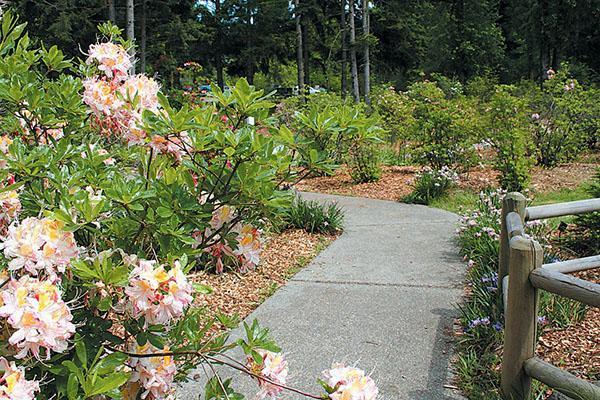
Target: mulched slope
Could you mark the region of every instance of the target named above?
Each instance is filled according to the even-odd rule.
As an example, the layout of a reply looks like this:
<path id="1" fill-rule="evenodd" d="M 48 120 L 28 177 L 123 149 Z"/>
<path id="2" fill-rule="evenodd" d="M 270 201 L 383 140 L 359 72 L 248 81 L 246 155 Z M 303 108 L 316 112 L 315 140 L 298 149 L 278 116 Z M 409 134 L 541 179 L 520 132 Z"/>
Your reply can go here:
<path id="1" fill-rule="evenodd" d="M 248 315 L 271 294 L 288 280 L 296 270 L 307 263 L 322 249 L 333 240 L 335 236 L 319 234 L 310 234 L 298 229 L 292 229 L 273 236 L 267 239 L 259 267 L 255 270 L 245 274 L 228 272 L 218 275 L 210 273 L 200 272 L 192 275 L 191 280 L 209 286 L 214 290 L 211 294 L 197 296 L 194 306 L 207 308 L 212 315 L 220 312 L 231 316 L 236 315 L 243 319 Z"/>

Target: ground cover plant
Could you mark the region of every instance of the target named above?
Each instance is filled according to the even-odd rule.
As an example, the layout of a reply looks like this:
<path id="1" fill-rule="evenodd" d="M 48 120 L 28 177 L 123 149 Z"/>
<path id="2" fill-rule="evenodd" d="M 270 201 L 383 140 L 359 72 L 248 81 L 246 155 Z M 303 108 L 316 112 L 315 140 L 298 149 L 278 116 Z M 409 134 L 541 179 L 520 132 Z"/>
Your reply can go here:
<path id="1" fill-rule="evenodd" d="M 214 88 L 211 102 L 195 107 L 174 108 L 160 90 L 160 82 L 143 74 L 131 75 L 130 43 L 121 39 L 119 29 L 110 24 L 100 26 L 101 41 L 91 46 L 80 66 L 65 58 L 60 49 L 34 46 L 17 17 L 5 12 L 0 23 L 0 92 L 2 140 L 1 198 L 2 272 L 0 316 L 5 320 L 1 355 L 2 395 L 10 400 L 45 399 L 173 399 L 176 381 L 186 379 L 188 371 L 201 365 L 225 364 L 257 380 L 259 397 L 274 396 L 286 388 L 288 366 L 284 356 L 259 323 L 244 324 L 245 338 L 231 342 L 227 333 L 207 335 L 214 323 L 233 326 L 233 320 L 221 316 L 207 321 L 202 309 L 191 307 L 195 296 L 210 289 L 189 279 L 188 274 L 193 268 L 220 272 L 228 268 L 241 272 L 255 268 L 261 255 L 260 225 L 290 205 L 291 195 L 282 188 L 305 169 L 318 170 L 326 167 L 325 157 L 297 142 L 286 126 L 275 126 L 267 116 L 272 103 L 242 78 L 227 93 Z M 374 400 L 378 391 L 373 380 L 358 369 L 336 364 L 322 376 L 322 394 L 303 393 L 312 398 L 358 396 Z M 206 383 L 205 396 L 211 399 L 244 398 L 234 390 L 232 382 L 215 375 Z M 238 346 L 247 357 L 247 363 L 235 364 L 225 353 Z"/>
<path id="2" fill-rule="evenodd" d="M 503 304 L 498 288 L 498 264 L 501 200 L 506 192 L 499 190 L 481 194 L 476 208 L 463 214 L 458 234 L 461 251 L 468 265 L 467 280 L 467 291 L 465 301 L 460 307 L 462 329 L 458 337 L 458 352 L 456 364 L 459 385 L 469 398 L 482 399 L 494 399 L 499 397 L 499 372 L 503 339 Z M 538 321 L 541 331 L 563 329 L 584 320 L 586 309 L 581 303 L 542 291 Z M 551 236 L 552 228 L 543 221 L 533 221 L 527 224 L 527 233 L 543 244 L 546 263 L 557 261 L 560 254 L 559 249 L 553 247 L 546 239 Z M 546 393 L 546 389 L 538 385 L 534 397 Z"/>

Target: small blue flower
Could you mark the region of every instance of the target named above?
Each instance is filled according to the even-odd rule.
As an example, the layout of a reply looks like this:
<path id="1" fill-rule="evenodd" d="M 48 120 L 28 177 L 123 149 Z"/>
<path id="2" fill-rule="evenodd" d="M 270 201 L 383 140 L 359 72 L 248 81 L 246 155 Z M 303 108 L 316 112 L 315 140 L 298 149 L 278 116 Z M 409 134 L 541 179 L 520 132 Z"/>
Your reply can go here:
<path id="1" fill-rule="evenodd" d="M 503 324 L 499 321 L 497 321 L 493 326 L 494 329 L 499 332 L 502 331 L 503 327 Z"/>

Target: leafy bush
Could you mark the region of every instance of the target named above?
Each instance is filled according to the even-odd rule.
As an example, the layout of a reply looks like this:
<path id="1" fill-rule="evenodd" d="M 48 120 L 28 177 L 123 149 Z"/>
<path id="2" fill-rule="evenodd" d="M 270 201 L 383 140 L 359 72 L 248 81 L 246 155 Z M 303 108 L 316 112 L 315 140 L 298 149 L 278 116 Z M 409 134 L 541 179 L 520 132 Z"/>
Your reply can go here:
<path id="1" fill-rule="evenodd" d="M 371 95 L 372 101 L 372 106 L 381 118 L 381 122 L 382 126 L 388 134 L 389 143 L 393 146 L 398 146 L 400 150 L 406 148 L 410 138 L 411 128 L 414 124 L 413 110 L 414 104 L 409 98 L 406 93 L 398 92 L 389 85 L 381 85 L 375 87 Z"/>
<path id="2" fill-rule="evenodd" d="M 379 179 L 379 163 L 378 156 L 373 145 L 380 142 L 383 131 L 379 125 L 379 119 L 377 115 L 367 115 L 364 110 L 364 106 L 342 101 L 338 98 L 331 102 L 331 95 L 323 94 L 309 96 L 306 105 L 302 107 L 302 111 L 295 112 L 293 116 L 294 125 L 300 142 L 305 143 L 307 147 L 313 149 L 320 154 L 325 155 L 336 164 L 346 162 L 350 167 L 353 178 L 358 182 L 372 181 Z M 323 104 L 324 99 L 327 103 Z"/>
<path id="3" fill-rule="evenodd" d="M 343 228 L 344 213 L 341 207 L 334 203 L 322 204 L 318 202 L 314 201 L 305 200 L 300 197 L 297 197 L 288 211 L 285 216 L 285 221 L 287 226 L 305 230 L 310 233 L 324 233 L 333 234 L 338 232 Z"/>
<path id="4" fill-rule="evenodd" d="M 553 78 L 545 81 L 542 90 L 537 89 L 528 91 L 530 100 L 531 116 L 533 127 L 533 139 L 535 144 L 537 164 L 546 167 L 552 167 L 564 162 L 569 162 L 575 160 L 591 138 L 596 136 L 600 126 L 597 115 L 598 108 L 597 100 L 592 100 L 595 90 L 587 90 L 574 79 L 569 78 L 568 66 L 564 65 L 558 73 L 549 75 Z"/>
<path id="5" fill-rule="evenodd" d="M 445 93 L 434 83 L 425 81 L 416 83 L 410 86 L 407 92 L 408 96 L 414 103 L 414 123 L 412 127 L 411 145 L 417 159 L 434 169 L 438 170 L 445 166 L 470 166 L 474 156 L 473 145 L 478 134 L 478 128 L 475 108 L 470 104 L 470 100 L 461 95 L 454 99 L 447 99 Z"/>
<path id="6" fill-rule="evenodd" d="M 187 275 L 193 267 L 221 270 L 228 266 L 245 271 L 259 262 L 261 243 L 259 231 L 261 220 L 272 218 L 291 203 L 290 193 L 279 188 L 306 168 L 317 168 L 320 157 L 314 148 L 306 149 L 286 127 L 275 126 L 267 116 L 273 104 L 242 79 L 226 94 L 215 88 L 211 103 L 173 108 L 155 80 L 144 75 L 129 75 L 132 62 L 118 28 L 106 23 L 100 29 L 106 40 L 90 47 L 87 61 L 76 67 L 55 48 L 33 48 L 24 28 L 10 13 L 3 14 L 0 26 L 0 126 L 7 134 L 0 137 L 0 227 L 3 255 L 0 260 L 2 332 L 0 366 L 11 385 L 3 386 L 4 397 L 23 400 L 74 399 L 172 399 L 175 380 L 184 380 L 194 367 L 226 363 L 225 352 L 239 346 L 249 360 L 238 369 L 259 376 L 261 394 L 278 394 L 287 377 L 287 362 L 259 323 L 245 324 L 246 337 L 231 342 L 228 334 L 208 334 L 215 323 L 230 328 L 237 324 L 227 316 L 209 317 L 204 310 L 191 307 L 196 293 L 206 293 L 211 289 L 191 282 Z M 241 398 L 227 381 L 213 376 L 206 387 L 206 398 Z M 333 379 L 325 391 L 339 397 L 346 387 Z M 365 376 L 368 384 L 360 391 L 378 392 L 372 380 Z M 294 156 L 300 154 L 309 165 L 301 168 Z M 352 374 L 364 380 L 362 371 L 352 370 Z M 44 377 L 43 391 L 37 380 Z"/>
<path id="7" fill-rule="evenodd" d="M 453 171 L 446 167 L 439 170 L 431 170 L 430 168 L 426 168 L 415 176 L 415 180 L 412 184 L 413 190 L 411 194 L 404 198 L 404 202 L 428 205 L 433 200 L 442 197 L 448 193 L 449 189 L 454 186 L 458 179 L 458 175 Z"/>
<path id="8" fill-rule="evenodd" d="M 494 162 L 495 169 L 500 173 L 499 182 L 502 188 L 511 191 L 520 191 L 526 188 L 530 178 L 529 173 L 531 161 L 528 155 L 528 146 L 529 134 L 523 101 L 512 94 L 513 87 L 501 85 L 496 88 L 487 105 L 486 129 L 488 134 L 488 140 L 496 151 L 496 158 Z"/>

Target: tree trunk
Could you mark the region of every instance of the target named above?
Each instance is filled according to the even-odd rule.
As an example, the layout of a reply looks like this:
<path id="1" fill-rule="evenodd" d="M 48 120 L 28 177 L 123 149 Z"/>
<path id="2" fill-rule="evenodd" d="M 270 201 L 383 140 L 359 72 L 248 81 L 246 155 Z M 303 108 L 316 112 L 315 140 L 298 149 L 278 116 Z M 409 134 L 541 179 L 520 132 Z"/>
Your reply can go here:
<path id="1" fill-rule="evenodd" d="M 116 0 L 108 0 L 108 7 L 109 21 L 113 23 L 114 24 L 116 24 L 116 13 L 114 1 Z"/>
<path id="2" fill-rule="evenodd" d="M 358 74 L 358 70 L 356 48 L 356 36 L 354 16 L 355 16 L 354 9 L 354 0 L 350 0 L 350 11 L 349 15 L 350 23 L 350 45 L 351 67 L 352 81 L 354 102 L 358 103 L 360 100 L 360 96 Z"/>
<path id="3" fill-rule="evenodd" d="M 146 60 L 147 56 L 146 52 L 147 36 L 146 26 L 147 20 L 147 4 L 146 0 L 141 0 L 141 10 L 142 12 L 140 22 L 140 72 L 145 74 L 146 68 Z"/>
<path id="4" fill-rule="evenodd" d="M 365 102 L 368 106 L 371 104 L 370 99 L 370 61 L 369 46 L 368 37 L 370 29 L 369 12 L 369 0 L 363 0 L 363 6 L 362 4 L 363 12 L 363 33 L 365 38 L 364 49 L 364 94 Z"/>
<path id="5" fill-rule="evenodd" d="M 134 0 L 127 0 L 126 14 L 127 26 L 126 31 L 127 39 L 133 41 L 135 40 L 134 21 Z M 133 59 L 135 53 L 134 48 L 132 46 L 130 53 Z M 132 63 L 131 74 L 135 73 L 135 67 Z"/>
<path id="6" fill-rule="evenodd" d="M 297 58 L 298 80 L 298 89 L 300 95 L 304 95 L 304 77 L 303 54 L 302 34 L 301 21 L 301 17 L 299 9 L 299 4 L 300 0 L 294 0 L 295 8 L 295 21 L 296 25 L 297 47 Z"/>
<path id="7" fill-rule="evenodd" d="M 341 60 L 341 95 L 344 100 L 346 98 L 347 86 L 347 64 L 346 31 L 346 0 L 341 0 L 341 14 L 340 18 L 341 44 L 341 53 L 342 51 Z"/>
<path id="8" fill-rule="evenodd" d="M 303 18 L 301 26 L 302 33 L 303 55 L 303 59 L 305 82 L 305 86 L 310 86 L 310 56 L 308 34 L 308 27 L 306 18 Z"/>
<path id="9" fill-rule="evenodd" d="M 217 81 L 218 86 L 224 91 L 224 84 L 223 69 L 221 49 L 221 0 L 215 0 L 215 17 L 217 26 L 216 27 L 216 32 L 217 44 L 215 65 L 216 69 Z"/>

